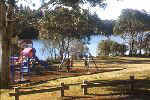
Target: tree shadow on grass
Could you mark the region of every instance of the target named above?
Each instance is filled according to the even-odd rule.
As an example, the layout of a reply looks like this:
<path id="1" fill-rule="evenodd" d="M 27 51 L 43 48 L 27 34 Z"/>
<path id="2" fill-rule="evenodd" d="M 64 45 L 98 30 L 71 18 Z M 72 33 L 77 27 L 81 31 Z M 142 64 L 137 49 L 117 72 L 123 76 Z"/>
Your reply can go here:
<path id="1" fill-rule="evenodd" d="M 19 82 L 15 84 L 14 84 L 10 87 L 13 88 L 13 86 L 24 84 L 28 84 L 29 82 L 29 86 L 33 86 L 42 84 L 46 83 L 50 81 L 53 81 L 58 79 L 67 78 L 71 78 L 79 76 L 89 75 L 101 73 L 108 72 L 119 71 L 124 69 L 111 69 L 107 70 L 103 69 L 99 69 L 101 70 L 96 71 L 98 70 L 91 72 L 93 71 L 88 71 L 90 72 L 83 70 L 86 71 L 81 73 L 77 70 L 76 72 L 76 70 L 72 70 L 69 72 L 50 72 L 50 74 L 51 75 L 47 74 L 48 76 L 52 76 L 41 80 L 41 78 L 37 78 L 40 79 L 36 81 L 32 80 L 32 78 L 36 77 L 40 77 L 38 76 L 40 75 L 35 76 L 37 75 L 32 76 L 31 81 L 23 82 Z M 44 75 L 43 75 L 39 76 L 41 77 L 41 76 L 44 77 Z M 54 74 L 55 77 L 53 77 Z M 64 74 L 66 75 L 63 75 Z"/>
<path id="2" fill-rule="evenodd" d="M 130 91 L 130 87 L 129 89 L 130 85 L 129 87 L 130 81 L 128 80 L 102 80 L 92 81 L 88 84 L 98 83 L 101 85 L 98 87 L 105 87 L 106 91 L 109 90 L 107 91 L 111 91 L 114 92 L 109 94 L 93 93 L 88 93 L 88 95 L 99 96 L 111 96 L 118 95 L 122 96 L 121 95 L 129 97 L 127 98 L 132 98 L 140 100 L 149 100 L 150 96 L 150 79 L 148 78 L 144 79 L 139 79 L 135 80 L 134 91 Z"/>
<path id="3" fill-rule="evenodd" d="M 91 96 L 65 96 L 64 95 L 63 100 L 75 100 L 80 99 L 84 99 L 84 100 L 92 98 Z"/>
<path id="4" fill-rule="evenodd" d="M 110 61 L 112 60 L 106 61 L 101 61 L 104 63 L 111 64 L 115 63 L 120 64 L 150 64 L 150 60 L 131 60 L 123 59 L 119 59 L 121 60 L 116 61 L 118 60 L 114 61 Z"/>

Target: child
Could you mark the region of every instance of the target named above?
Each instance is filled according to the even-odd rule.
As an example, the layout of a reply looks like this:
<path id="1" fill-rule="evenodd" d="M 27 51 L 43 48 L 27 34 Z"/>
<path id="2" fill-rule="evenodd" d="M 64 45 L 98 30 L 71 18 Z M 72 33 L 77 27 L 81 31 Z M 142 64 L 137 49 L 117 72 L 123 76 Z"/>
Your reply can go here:
<path id="1" fill-rule="evenodd" d="M 10 78 L 12 83 L 16 82 L 14 81 L 15 79 L 15 65 L 14 58 L 13 58 L 9 61 L 11 61 L 10 64 L 11 62 L 10 67 Z"/>
<path id="2" fill-rule="evenodd" d="M 29 64 L 29 60 L 28 62 L 29 59 L 25 56 L 22 57 L 21 68 L 21 81 L 25 81 L 24 80 L 23 76 L 24 78 L 24 73 L 27 73 L 29 76 L 30 71 Z M 28 77 L 30 78 L 30 76 Z M 29 80 L 30 80 L 31 79 L 29 79 Z"/>

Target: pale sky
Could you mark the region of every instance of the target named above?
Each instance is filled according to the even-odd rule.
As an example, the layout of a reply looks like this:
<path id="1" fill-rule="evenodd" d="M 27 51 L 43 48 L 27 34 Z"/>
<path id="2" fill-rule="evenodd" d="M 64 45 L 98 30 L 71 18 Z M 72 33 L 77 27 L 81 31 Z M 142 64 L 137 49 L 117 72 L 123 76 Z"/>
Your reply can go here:
<path id="1" fill-rule="evenodd" d="M 108 5 L 107 5 L 106 9 L 102 10 L 104 9 L 99 9 L 98 7 L 94 9 L 100 17 L 100 18 L 105 19 L 114 19 L 118 18 L 118 17 L 121 13 L 122 8 L 123 9 L 130 8 L 134 9 L 143 10 L 143 9 L 148 12 L 150 12 L 150 0 L 122 0 L 117 2 L 116 0 L 108 0 L 106 1 Z"/>
<path id="2" fill-rule="evenodd" d="M 121 1 L 115 0 L 106 0 L 107 5 L 106 9 L 104 9 L 97 7 L 90 9 L 92 8 L 88 8 L 93 11 L 92 12 L 96 11 L 96 13 L 101 17 L 99 18 L 106 19 L 114 19 L 118 18 L 118 17 L 120 14 L 122 9 L 129 8 L 141 10 L 143 9 L 148 12 L 150 12 L 150 0 L 119 0 Z M 20 2 L 23 3 L 25 6 L 25 4 L 27 5 L 31 5 L 32 6 L 34 2 L 35 6 L 36 7 L 32 7 L 30 8 L 36 9 L 40 7 L 40 3 L 39 1 L 41 0 L 32 0 L 32 4 L 31 2 L 27 2 L 29 3 L 27 4 L 26 3 L 25 1 Z M 86 8 L 85 4 L 83 7 Z"/>

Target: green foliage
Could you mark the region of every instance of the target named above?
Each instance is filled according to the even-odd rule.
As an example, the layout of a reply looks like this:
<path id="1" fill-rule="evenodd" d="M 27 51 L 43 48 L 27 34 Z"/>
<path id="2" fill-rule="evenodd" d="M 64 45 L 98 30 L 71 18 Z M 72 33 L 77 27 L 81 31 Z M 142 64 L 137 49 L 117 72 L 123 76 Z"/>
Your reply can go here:
<path id="1" fill-rule="evenodd" d="M 52 4 L 59 5 L 57 4 L 61 5 L 74 8 L 80 8 L 80 5 L 83 4 L 88 4 L 92 7 L 99 6 L 99 7 L 103 7 L 103 9 L 106 5 L 105 1 L 104 3 L 105 0 L 49 0 L 48 2 L 44 0 L 42 0 L 43 6 L 44 7 L 49 5 Z M 46 2 L 48 3 L 45 3 Z"/>
<path id="2" fill-rule="evenodd" d="M 143 48 L 146 56 L 150 56 L 150 33 L 149 33 L 145 35 L 143 43 Z"/>
<path id="3" fill-rule="evenodd" d="M 96 24 L 95 26 L 96 21 L 94 20 L 94 16 L 88 15 L 90 14 L 86 11 L 85 10 L 82 14 L 80 11 L 76 10 L 70 10 L 66 8 L 61 7 L 59 8 L 54 9 L 56 10 L 51 11 L 47 11 L 45 12 L 45 16 L 42 23 L 43 29 L 47 30 L 47 33 L 43 32 L 45 33 L 41 34 L 43 37 L 44 38 L 49 39 L 47 38 L 51 38 L 52 35 L 55 34 L 62 36 L 68 37 L 83 38 L 90 35 L 90 34 L 95 32 L 96 28 Z"/>
<path id="4" fill-rule="evenodd" d="M 115 33 L 122 36 L 122 38 L 129 41 L 128 43 L 130 48 L 129 47 L 130 52 L 128 53 L 132 56 L 134 53 L 136 56 L 137 50 L 139 48 L 140 50 L 141 51 L 143 43 L 144 43 L 143 40 L 144 36 L 146 31 L 150 30 L 150 16 L 147 12 L 143 11 L 136 10 L 130 9 L 124 9 L 119 17 L 119 18 L 116 23 L 114 29 L 114 33 Z M 139 44 L 139 47 L 138 48 L 137 45 L 135 44 Z"/>
<path id="5" fill-rule="evenodd" d="M 112 35 L 113 35 L 113 30 L 115 23 L 115 21 L 113 20 L 102 20 L 102 24 L 98 26 L 100 26 L 100 28 L 99 28 L 103 35 L 107 36 L 108 37 Z"/>
<path id="6" fill-rule="evenodd" d="M 125 53 L 127 50 L 127 46 L 124 44 L 120 44 L 114 41 L 108 40 L 104 40 L 98 44 L 98 55 L 105 56 L 110 56 L 108 55 L 117 56 L 125 55 Z"/>
<path id="7" fill-rule="evenodd" d="M 18 38 L 25 39 L 37 39 L 38 37 L 38 22 L 41 18 L 42 17 L 42 13 L 39 11 L 32 10 L 28 7 L 25 6 L 24 8 L 21 4 L 19 8 L 18 6 L 15 10 L 15 14 L 14 12 L 15 17 L 14 28 L 15 29 L 16 29 L 13 35 L 14 36 L 18 35 L 20 37 Z"/>
<path id="8" fill-rule="evenodd" d="M 150 29 L 149 25 L 150 26 L 149 20 L 150 22 L 150 16 L 144 11 L 135 10 L 131 9 L 123 9 L 121 15 L 119 17 L 119 19 L 118 19 L 116 24 L 114 28 L 115 33 L 121 34 L 126 33 L 126 34 L 129 33 L 129 34 L 132 33 L 134 34 L 136 32 L 149 30 Z"/>

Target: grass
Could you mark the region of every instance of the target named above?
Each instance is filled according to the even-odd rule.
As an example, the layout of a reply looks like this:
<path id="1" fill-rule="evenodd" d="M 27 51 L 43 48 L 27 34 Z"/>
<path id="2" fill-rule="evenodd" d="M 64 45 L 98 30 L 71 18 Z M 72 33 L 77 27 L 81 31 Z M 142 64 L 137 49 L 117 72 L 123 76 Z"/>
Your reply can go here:
<path id="1" fill-rule="evenodd" d="M 98 61 L 101 62 L 102 67 L 109 67 L 107 66 L 114 67 L 125 67 L 126 69 L 118 71 L 101 73 L 91 75 L 87 75 L 75 77 L 63 78 L 55 80 L 49 81 L 46 83 L 33 86 L 31 90 L 37 89 L 41 89 L 45 87 L 50 86 L 54 87 L 59 85 L 61 81 L 62 82 L 63 82 L 70 85 L 70 89 L 65 91 L 65 93 L 66 97 L 63 99 L 68 100 L 73 100 L 71 99 L 83 100 L 88 99 L 92 100 L 95 98 L 104 96 L 104 98 L 108 96 L 111 97 L 112 95 L 110 94 L 119 92 L 121 88 L 128 87 L 128 83 L 127 85 L 126 82 L 129 78 L 130 75 L 135 75 L 135 77 L 137 80 L 136 87 L 142 91 L 150 91 L 150 58 L 145 58 L 125 57 L 120 57 L 114 58 L 105 58 Z M 21 100 L 57 100 L 61 99 L 58 91 L 55 92 L 47 93 L 33 94 L 21 96 Z M 84 96 L 80 87 L 80 84 L 81 86 L 83 80 L 87 80 L 91 82 L 95 82 L 103 84 L 100 86 L 102 87 L 90 88 L 88 90 L 89 94 L 88 96 Z M 10 97 L 9 98 L 8 93 L 12 92 L 12 90 L 1 90 L 0 94 L 1 96 L 1 100 L 12 100 L 12 97 Z M 143 99 L 146 100 L 148 99 Z"/>

